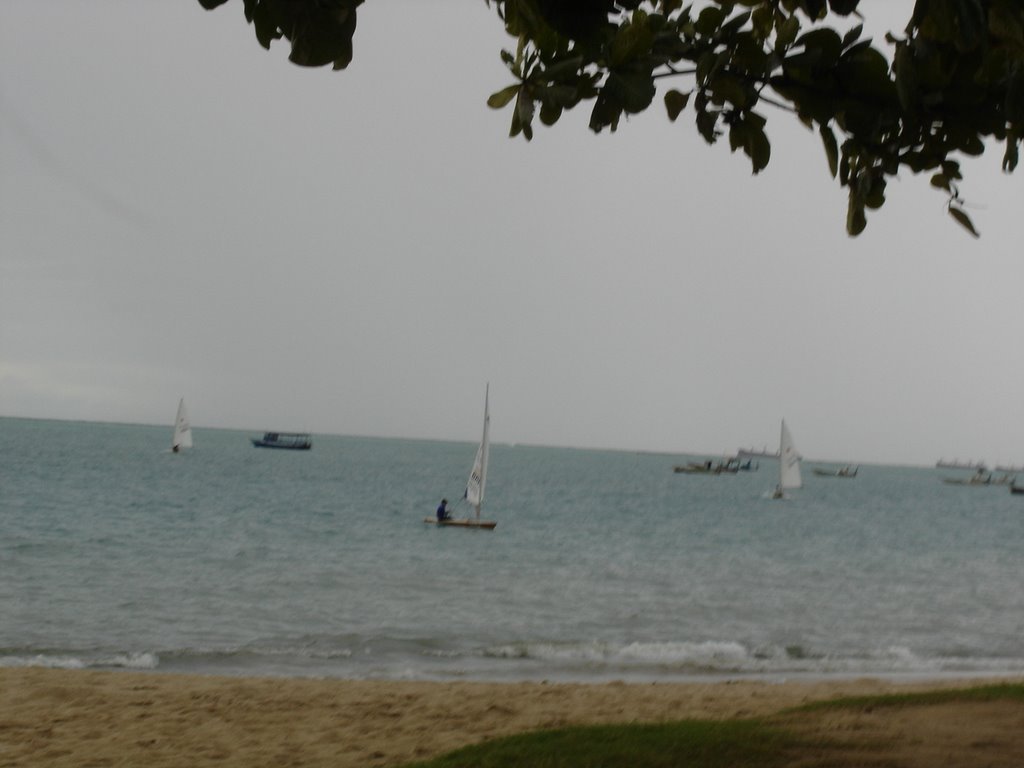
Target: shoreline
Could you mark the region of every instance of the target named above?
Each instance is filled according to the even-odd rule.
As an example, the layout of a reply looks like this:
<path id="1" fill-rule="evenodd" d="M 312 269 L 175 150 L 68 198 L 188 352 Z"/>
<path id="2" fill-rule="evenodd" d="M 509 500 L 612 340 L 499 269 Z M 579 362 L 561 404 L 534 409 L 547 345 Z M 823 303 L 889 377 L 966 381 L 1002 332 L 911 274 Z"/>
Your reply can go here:
<path id="1" fill-rule="evenodd" d="M 1021 677 L 981 676 L 900 681 L 869 677 L 822 680 L 722 680 L 713 682 L 587 683 L 535 682 L 445 682 L 215 676 L 147 671 L 69 670 L 23 667 L 0 669 L 0 764 L 6 767 L 106 765 L 189 766 L 266 766 L 290 764 L 338 768 L 387 767 L 432 757 L 463 746 L 525 731 L 573 725 L 770 716 L 803 704 L 845 697 L 964 688 L 980 684 L 1019 682 Z"/>

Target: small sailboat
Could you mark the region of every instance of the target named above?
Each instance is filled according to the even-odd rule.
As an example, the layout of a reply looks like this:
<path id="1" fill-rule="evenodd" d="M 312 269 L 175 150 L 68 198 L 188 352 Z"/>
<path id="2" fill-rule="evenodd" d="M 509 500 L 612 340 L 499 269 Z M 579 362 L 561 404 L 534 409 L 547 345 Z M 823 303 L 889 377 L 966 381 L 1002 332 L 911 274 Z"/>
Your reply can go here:
<path id="1" fill-rule="evenodd" d="M 441 519 L 425 517 L 424 522 L 445 526 L 473 528 L 488 530 L 495 529 L 496 521 L 481 520 L 480 515 L 484 498 L 489 457 L 489 383 L 485 391 L 485 403 L 483 433 L 475 458 L 464 495 L 467 502 L 473 506 L 475 512 L 474 517 L 461 519 L 448 517 Z"/>
<path id="2" fill-rule="evenodd" d="M 177 453 L 184 449 L 191 448 L 193 444 L 191 428 L 185 404 L 182 397 L 179 402 L 175 423 L 171 447 L 172 452 Z"/>
<path id="3" fill-rule="evenodd" d="M 802 484 L 800 466 L 800 457 L 795 448 L 792 437 L 786 424 L 784 418 L 781 425 L 779 463 L 779 482 L 772 495 L 773 499 L 782 499 L 786 490 L 800 488 Z"/>

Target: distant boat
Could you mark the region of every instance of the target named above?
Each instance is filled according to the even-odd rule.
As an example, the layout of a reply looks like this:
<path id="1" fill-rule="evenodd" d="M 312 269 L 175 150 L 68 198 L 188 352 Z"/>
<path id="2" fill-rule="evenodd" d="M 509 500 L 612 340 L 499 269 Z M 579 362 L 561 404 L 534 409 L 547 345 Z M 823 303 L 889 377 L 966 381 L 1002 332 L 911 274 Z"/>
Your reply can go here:
<path id="1" fill-rule="evenodd" d="M 262 438 L 250 438 L 252 443 L 256 447 L 295 450 L 310 450 L 312 446 L 311 436 L 307 433 L 265 432 Z"/>
<path id="2" fill-rule="evenodd" d="M 948 484 L 975 486 L 989 485 L 992 484 L 992 474 L 982 467 L 977 469 L 971 477 L 963 478 L 944 477 L 943 481 Z"/>
<path id="3" fill-rule="evenodd" d="M 718 461 L 706 460 L 702 462 L 689 462 L 685 464 L 676 465 L 672 468 L 675 473 L 698 474 L 735 474 L 741 471 L 757 471 L 759 465 L 749 458 L 744 461 L 742 457 L 738 455 L 731 457 L 727 456 Z"/>
<path id="4" fill-rule="evenodd" d="M 741 460 L 745 458 L 749 459 L 754 458 L 764 458 L 777 459 L 779 456 L 778 452 L 769 451 L 766 447 L 760 450 L 752 448 L 748 449 L 739 449 L 737 453 L 737 458 Z"/>
<path id="5" fill-rule="evenodd" d="M 192 433 L 184 400 L 182 397 L 179 402 L 172 439 L 171 448 L 172 452 L 177 453 L 184 449 L 192 448 L 193 444 Z"/>
<path id="6" fill-rule="evenodd" d="M 434 517 L 425 518 L 423 522 L 448 527 L 458 527 L 491 530 L 497 526 L 495 521 L 481 520 L 480 515 L 484 498 L 489 458 L 489 383 L 485 390 L 485 405 L 482 437 L 478 448 L 464 495 L 468 503 L 473 506 L 475 513 L 474 517 L 458 519 L 452 518 L 438 519 Z"/>
<path id="7" fill-rule="evenodd" d="M 1011 494 L 1024 494 L 1024 486 L 1018 486 L 1014 483 L 1011 483 L 1010 490 Z"/>
<path id="8" fill-rule="evenodd" d="M 800 457 L 796 449 L 791 435 L 783 418 L 781 425 L 779 459 L 779 483 L 772 495 L 773 500 L 784 498 L 784 491 L 791 489 L 799 489 L 802 485 L 800 466 Z"/>
<path id="9" fill-rule="evenodd" d="M 851 478 L 856 477 L 859 467 L 851 467 L 849 465 L 836 469 L 813 468 L 813 473 L 818 476 L 828 477 Z"/>
<path id="10" fill-rule="evenodd" d="M 728 458 L 724 460 L 715 462 L 708 460 L 701 462 L 690 462 L 684 465 L 675 465 L 673 469 L 674 473 L 699 474 L 735 474 L 739 472 L 741 468 L 740 462 L 734 458 Z"/>
<path id="11" fill-rule="evenodd" d="M 936 468 L 943 469 L 982 470 L 983 471 L 987 469 L 985 462 L 976 462 L 972 461 L 962 462 L 958 460 L 948 461 L 941 459 L 936 463 Z"/>

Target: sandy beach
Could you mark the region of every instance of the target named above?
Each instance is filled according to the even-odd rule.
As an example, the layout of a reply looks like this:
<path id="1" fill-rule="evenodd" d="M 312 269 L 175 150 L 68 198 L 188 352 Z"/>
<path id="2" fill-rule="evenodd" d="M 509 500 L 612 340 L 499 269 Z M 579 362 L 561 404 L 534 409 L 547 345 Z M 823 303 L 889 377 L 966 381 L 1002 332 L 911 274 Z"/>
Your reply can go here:
<path id="1" fill-rule="evenodd" d="M 0 766 L 96 766 L 119 765 L 176 766 L 394 766 L 486 740 L 523 731 L 568 725 L 770 715 L 800 704 L 845 696 L 968 686 L 967 682 L 894 683 L 876 680 L 771 683 L 750 681 L 676 684 L 600 684 L 395 682 L 223 677 L 117 672 L 28 669 L 0 669 Z M 1012 701 L 983 704 L 961 703 L 929 707 L 927 713 L 904 708 L 895 713 L 850 712 L 813 715 L 806 726 L 834 738 L 866 740 L 892 765 L 924 765 L 939 756 L 943 765 L 1024 766 L 1024 705 Z"/>

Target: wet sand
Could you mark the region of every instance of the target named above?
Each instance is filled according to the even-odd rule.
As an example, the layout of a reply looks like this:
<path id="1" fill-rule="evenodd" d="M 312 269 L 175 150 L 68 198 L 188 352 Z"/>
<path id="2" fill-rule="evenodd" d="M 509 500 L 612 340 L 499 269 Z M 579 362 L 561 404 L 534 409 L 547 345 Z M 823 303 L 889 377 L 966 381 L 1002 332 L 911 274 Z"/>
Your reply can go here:
<path id="1" fill-rule="evenodd" d="M 872 679 L 784 683 L 750 682 L 623 684 L 587 684 L 360 681 L 199 676 L 144 673 L 30 669 L 0 669 L 0 768 L 28 766 L 76 767 L 130 765 L 207 767 L 307 766 L 341 768 L 392 766 L 435 756 L 459 747 L 523 731 L 569 725 L 774 715 L 796 705 L 846 696 L 969 686 L 973 681 L 889 682 Z M 839 745 L 847 744 L 861 762 L 846 763 L 839 752 L 809 756 L 801 765 L 1024 766 L 1024 704 L 1019 702 L 963 703 L 880 711 L 846 711 L 782 716 L 786 724 Z"/>

